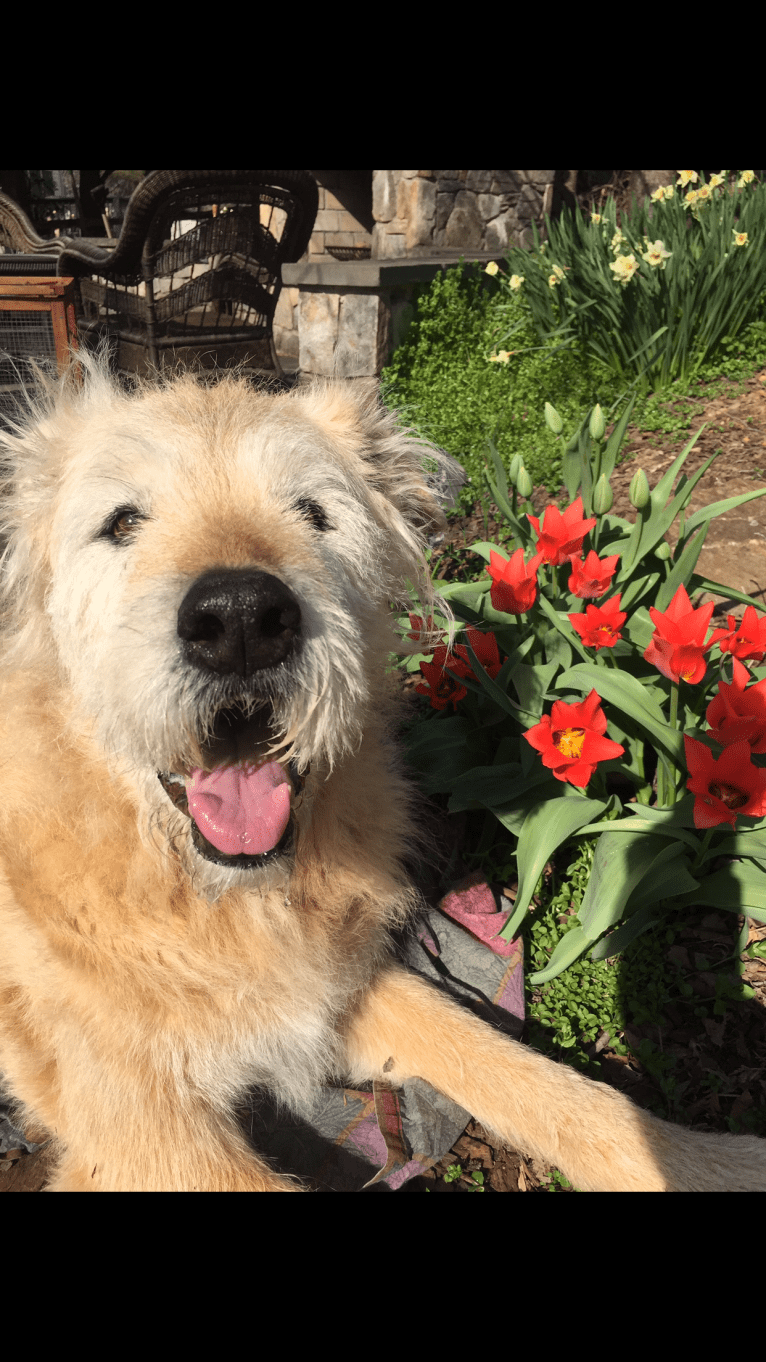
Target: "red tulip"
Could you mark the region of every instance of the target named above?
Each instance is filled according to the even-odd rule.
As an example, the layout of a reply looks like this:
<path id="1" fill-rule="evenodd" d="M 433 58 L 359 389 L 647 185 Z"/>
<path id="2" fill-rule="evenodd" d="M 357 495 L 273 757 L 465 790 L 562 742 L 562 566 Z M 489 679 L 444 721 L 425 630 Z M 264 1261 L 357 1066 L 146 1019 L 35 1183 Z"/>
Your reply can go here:
<path id="1" fill-rule="evenodd" d="M 448 667 L 460 676 L 472 675 L 471 669 L 451 653 L 445 645 L 439 645 L 435 650 L 431 662 L 421 661 L 419 665 L 424 678 L 415 688 L 417 692 L 429 698 L 433 707 L 444 710 L 450 702 L 456 708 L 458 702 L 466 696 L 468 690 L 444 668 Z"/>
<path id="2" fill-rule="evenodd" d="M 715 629 L 710 641 L 711 645 L 717 642 L 722 652 L 730 652 L 739 659 L 750 659 L 761 663 L 766 652 L 766 615 L 759 618 L 754 606 L 748 605 L 745 610 L 742 621 L 739 626 L 734 616 L 727 616 L 728 630 Z"/>
<path id="3" fill-rule="evenodd" d="M 432 662 L 420 662 L 420 669 L 425 680 L 418 683 L 415 688 L 417 692 L 429 697 L 433 707 L 443 709 L 451 702 L 455 709 L 459 701 L 467 696 L 467 690 L 451 672 L 460 677 L 472 678 L 474 674 L 467 649 L 464 645 L 457 645 L 451 653 L 444 644 L 435 649 Z M 502 665 L 495 636 L 491 633 L 485 634 L 469 626 L 465 632 L 477 658 L 492 679 L 496 677 Z"/>
<path id="4" fill-rule="evenodd" d="M 551 769 L 556 779 L 584 788 L 592 777 L 598 763 L 623 755 L 624 748 L 605 737 L 606 721 L 597 691 L 593 689 L 584 701 L 573 704 L 557 701 L 553 702 L 551 715 L 546 715 L 523 735 L 533 748 L 540 752 L 543 765 Z"/>
<path id="5" fill-rule="evenodd" d="M 537 554 L 525 565 L 523 548 L 519 548 L 509 559 L 505 559 L 494 551 L 490 549 L 490 564 L 487 569 L 493 579 L 490 593 L 491 603 L 496 610 L 514 614 L 521 614 L 532 608 L 537 597 L 537 570 L 542 560 L 542 554 Z"/>
<path id="6" fill-rule="evenodd" d="M 719 682 L 718 692 L 707 708 L 706 715 L 710 735 L 724 747 L 741 740 L 747 741 L 752 753 L 766 753 L 766 679 L 746 688 L 749 677 L 748 671 L 734 656 L 732 660 L 733 678 L 732 683 Z"/>
<path id="7" fill-rule="evenodd" d="M 493 680 L 501 669 L 501 663 L 497 641 L 494 634 L 490 632 L 484 633 L 468 625 L 465 631 L 468 640 L 479 662 Z M 473 675 L 468 650 L 464 645 L 457 645 L 455 651 L 468 669 L 460 675 Z"/>
<path id="8" fill-rule="evenodd" d="M 537 548 L 544 561 L 555 566 L 565 562 L 568 558 L 580 554 L 584 538 L 597 522 L 596 518 L 582 519 L 583 506 L 582 499 L 579 495 L 573 504 L 562 514 L 555 505 L 550 505 L 545 508 L 542 530 L 537 517 L 528 514 L 528 519 L 538 533 Z"/>
<path id="9" fill-rule="evenodd" d="M 571 557 L 572 574 L 568 581 L 569 591 L 578 598 L 601 598 L 609 588 L 620 555 L 608 556 L 601 560 L 595 552 L 590 550 L 584 563 L 581 557 Z"/>
<path id="10" fill-rule="evenodd" d="M 627 617 L 627 613 L 620 611 L 620 593 L 602 606 L 587 605 L 585 614 L 570 614 L 568 618 L 572 626 L 579 634 L 585 646 L 597 649 L 604 647 L 613 647 L 621 637 L 619 630 Z"/>
<path id="11" fill-rule="evenodd" d="M 429 616 L 425 619 L 410 613 L 409 618 L 412 630 L 407 637 L 424 645 L 424 651 L 434 646 L 435 640 L 434 636 L 444 638 L 444 630 L 435 631 L 433 617 Z"/>
<path id="12" fill-rule="evenodd" d="M 766 815 L 766 772 L 754 766 L 750 759 L 751 750 L 748 743 L 742 740 L 731 743 L 716 760 L 706 744 L 685 736 L 684 740 L 688 772 L 687 789 L 695 794 L 694 819 L 696 829 L 707 829 L 725 822 L 735 827 L 737 814 L 758 818 Z"/>
<path id="13" fill-rule="evenodd" d="M 713 601 L 697 609 L 693 609 L 685 588 L 680 585 L 665 613 L 650 606 L 649 613 L 655 627 L 655 632 L 643 657 L 669 679 L 676 682 L 683 679 L 695 685 L 703 679 L 706 668 L 704 654 L 712 645 L 712 639 L 705 645 L 703 641 L 714 607 Z"/>

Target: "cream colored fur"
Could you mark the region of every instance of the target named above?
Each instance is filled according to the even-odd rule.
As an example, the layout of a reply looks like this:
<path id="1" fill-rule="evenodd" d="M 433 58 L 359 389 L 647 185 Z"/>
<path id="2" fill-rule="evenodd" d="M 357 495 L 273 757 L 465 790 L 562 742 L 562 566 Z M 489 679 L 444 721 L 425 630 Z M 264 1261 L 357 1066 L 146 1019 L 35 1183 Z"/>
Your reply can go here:
<path id="1" fill-rule="evenodd" d="M 766 1189 L 766 1141 L 695 1133 L 657 1121 L 613 1091 L 504 1038 L 392 962 L 387 936 L 417 905 L 400 860 L 415 838 L 410 798 L 393 742 L 398 700 L 384 673 L 394 639 L 389 602 L 406 604 L 409 581 L 429 607 L 421 543 L 442 516 L 422 476 L 423 449 L 378 406 L 374 384 L 318 385 L 277 397 L 258 394 L 236 377 L 207 387 L 188 377 L 125 394 L 90 360 L 81 389 L 72 376 L 48 391 L 6 444 L 10 475 L 2 505 L 8 544 L 3 570 L 4 629 L 0 662 L 0 1068 L 25 1120 L 46 1127 L 59 1149 L 52 1190 L 295 1190 L 249 1147 L 232 1113 L 247 1086 L 266 1083 L 287 1104 L 304 1098 L 324 1080 L 422 1077 L 469 1109 L 501 1139 L 553 1163 L 584 1189 Z M 266 694 L 274 711 L 274 748 L 306 781 L 294 800 L 295 848 L 252 869 L 213 864 L 194 848 L 189 818 L 174 806 L 156 775 L 202 765 L 215 716 L 224 700 L 249 712 Z M 301 605 L 300 647 L 254 679 L 208 676 L 189 664 L 177 635 L 178 609 L 199 576 L 214 569 L 258 569 L 285 583 Z M 306 514 L 305 498 L 321 509 L 326 525 Z M 121 506 L 135 510 L 114 529 L 113 515 Z"/>

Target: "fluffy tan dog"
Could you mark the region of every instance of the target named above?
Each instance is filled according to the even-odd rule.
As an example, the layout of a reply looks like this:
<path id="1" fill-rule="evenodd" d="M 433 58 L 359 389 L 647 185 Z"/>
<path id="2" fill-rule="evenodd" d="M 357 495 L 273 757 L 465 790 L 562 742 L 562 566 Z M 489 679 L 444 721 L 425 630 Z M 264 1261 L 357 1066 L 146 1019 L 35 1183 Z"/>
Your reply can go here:
<path id="1" fill-rule="evenodd" d="M 416 906 L 400 860 L 412 840 L 411 804 L 391 738 L 397 704 L 383 673 L 394 641 L 389 602 L 406 599 L 406 581 L 417 583 L 427 607 L 422 537 L 443 518 L 422 474 L 424 450 L 378 404 L 373 386 L 323 385 L 275 397 L 256 393 L 240 378 L 205 387 L 189 376 L 126 395 L 90 360 L 82 389 L 69 376 L 5 442 L 10 468 L 5 498 L 4 627 L 0 678 L 1 770 L 0 833 L 0 1068 L 25 1120 L 46 1126 L 60 1149 L 52 1190 L 286 1190 L 296 1187 L 252 1151 L 232 1115 L 243 1091 L 263 1083 L 289 1104 L 332 1075 L 352 1083 L 420 1076 L 468 1109 L 501 1139 L 557 1165 L 578 1187 L 598 1189 L 766 1189 L 766 1143 L 751 1137 L 694 1134 L 647 1116 L 622 1096 L 501 1036 L 392 960 L 387 936 Z"/>

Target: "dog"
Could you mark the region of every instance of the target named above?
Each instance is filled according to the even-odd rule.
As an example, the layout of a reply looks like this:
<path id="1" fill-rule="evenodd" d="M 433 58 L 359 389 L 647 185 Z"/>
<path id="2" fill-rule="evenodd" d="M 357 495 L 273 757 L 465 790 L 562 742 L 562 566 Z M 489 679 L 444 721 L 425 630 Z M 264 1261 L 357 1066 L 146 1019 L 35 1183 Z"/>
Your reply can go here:
<path id="1" fill-rule="evenodd" d="M 241 374 L 203 383 L 188 373 L 123 390 L 101 359 L 84 357 L 61 381 L 46 381 L 27 412 L 4 437 L 2 605 L 0 866 L 0 1070 L 21 1122 L 46 1128 L 56 1155 L 48 1189 L 62 1191 L 261 1191 L 302 1189 L 253 1150 L 234 1115 L 244 1091 L 259 1084 L 293 1107 L 329 1078 L 355 1085 L 420 1077 L 472 1113 L 497 1139 L 558 1167 L 579 1189 L 766 1190 L 766 1142 L 753 1137 L 689 1132 L 645 1114 L 625 1097 L 505 1037 L 395 960 L 389 942 L 419 906 L 404 863 L 417 843 L 412 794 L 395 748 L 402 690 L 386 668 L 397 638 L 394 622 L 413 588 L 422 620 L 434 610 L 422 546 L 445 522 L 423 466 L 441 456 L 414 437 L 381 405 L 375 383 L 318 383 L 275 394 L 256 390 Z"/>

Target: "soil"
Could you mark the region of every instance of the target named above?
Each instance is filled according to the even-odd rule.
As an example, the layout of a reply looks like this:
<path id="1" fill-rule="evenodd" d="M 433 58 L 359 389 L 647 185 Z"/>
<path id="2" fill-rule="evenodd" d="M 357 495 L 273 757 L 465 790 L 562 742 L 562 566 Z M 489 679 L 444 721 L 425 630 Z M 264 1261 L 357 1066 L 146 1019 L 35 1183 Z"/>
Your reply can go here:
<path id="1" fill-rule="evenodd" d="M 766 962 L 740 955 L 743 982 L 753 990 L 753 999 L 729 1005 L 724 1016 L 695 1017 L 693 1006 L 666 1006 L 666 1027 L 629 1028 L 620 1039 L 630 1048 L 627 1056 L 617 1055 L 602 1038 L 592 1048 L 603 1080 L 628 1093 L 639 1105 L 699 1130 L 766 1129 Z M 613 475 L 614 513 L 633 520 L 627 489 L 638 464 L 644 468 L 652 487 L 702 423 L 706 428 L 683 467 L 689 475 L 717 450 L 721 451 L 693 494 L 691 509 L 766 486 L 766 370 L 743 384 L 727 383 L 721 395 L 710 395 L 710 385 L 699 384 L 691 430 L 677 437 L 648 435 L 629 427 L 623 448 L 627 456 Z M 475 1192 L 479 1187 L 494 1192 L 565 1190 L 555 1172 L 516 1151 L 497 1148 L 474 1120 L 437 1167 L 406 1185 L 406 1191 Z M 733 587 L 766 604 L 766 496 L 713 520 L 696 570 L 710 579 Z M 715 996 L 716 965 L 732 955 L 744 919 L 704 909 L 689 914 L 687 923 L 668 952 L 700 1002 Z M 484 561 L 468 551 L 471 542 L 497 538 L 497 521 L 491 516 L 487 528 L 480 506 L 472 514 L 453 521 L 434 555 L 435 576 L 450 579 L 470 565 L 480 571 Z M 647 1074 L 636 1054 L 643 1038 L 649 1038 L 674 1060 L 687 1085 L 680 1104 L 670 1106 L 658 1082 Z M 0 1158 L 0 1191 L 39 1191 L 44 1187 L 48 1154 L 45 1148 L 32 1155 Z M 536 487 L 532 499 L 538 514 L 551 498 L 546 488 Z M 749 946 L 766 941 L 766 927 L 750 926 Z M 722 613 L 728 612 L 725 595 L 714 595 Z M 744 606 L 728 604 L 728 611 L 741 617 Z M 445 1182 L 444 1174 L 459 1167 L 458 1177 Z M 687 400 L 677 403 L 678 411 L 688 410 Z M 759 1112 L 762 1124 L 751 1125 Z"/>
<path id="2" fill-rule="evenodd" d="M 721 380 L 714 384 L 698 383 L 694 396 L 669 404 L 672 413 L 691 417 L 691 427 L 674 436 L 643 432 L 629 426 L 623 443 L 620 461 L 610 480 L 614 496 L 612 513 L 632 522 L 636 514 L 627 494 L 637 467 L 643 467 L 652 488 L 700 427 L 705 427 L 682 467 L 688 478 L 714 454 L 718 454 L 692 494 L 687 517 L 705 505 L 766 487 L 766 369 L 743 383 Z M 707 579 L 725 584 L 766 604 L 766 495 L 711 520 L 696 571 Z M 470 567 L 480 571 L 485 561 L 469 552 L 470 543 L 494 538 L 504 522 L 496 520 L 497 508 L 491 507 L 486 528 L 483 508 L 477 503 L 472 514 L 451 520 L 447 532 L 434 553 L 434 576 L 450 581 Z M 566 496 L 566 490 L 535 486 L 531 498 L 538 516 L 548 502 Z M 710 592 L 700 597 L 700 602 L 711 599 L 723 604 L 725 596 Z M 667 536 L 671 546 L 677 541 L 677 522 Z M 740 616 L 744 607 L 737 604 L 732 611 Z M 711 387 L 718 395 L 706 397 Z"/>

